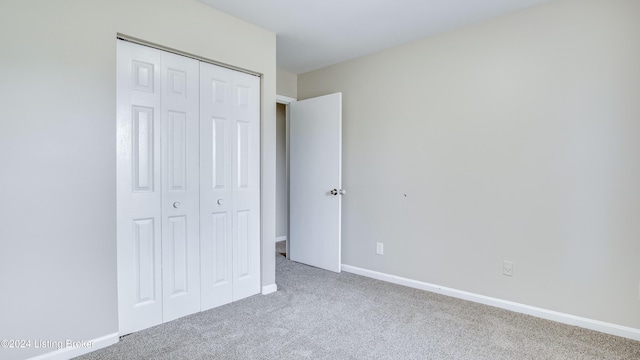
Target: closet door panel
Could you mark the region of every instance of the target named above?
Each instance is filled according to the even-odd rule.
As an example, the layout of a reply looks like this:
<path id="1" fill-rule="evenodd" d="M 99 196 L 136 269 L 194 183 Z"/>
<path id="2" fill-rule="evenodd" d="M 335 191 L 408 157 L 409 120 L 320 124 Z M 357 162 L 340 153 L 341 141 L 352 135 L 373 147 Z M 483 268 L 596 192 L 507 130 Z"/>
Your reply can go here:
<path id="1" fill-rule="evenodd" d="M 199 215 L 199 62 L 193 59 L 161 51 L 162 91 L 161 105 L 162 115 L 162 228 L 163 319 L 165 322 L 200 311 L 200 250 Z"/>
<path id="2" fill-rule="evenodd" d="M 233 297 L 232 260 L 233 233 L 232 228 L 232 206 L 234 201 L 232 179 L 232 147 L 234 142 L 235 130 L 232 126 L 232 108 L 233 90 L 230 70 L 201 62 L 200 67 L 200 213 L 201 248 L 202 311 L 231 302 Z"/>
<path id="3" fill-rule="evenodd" d="M 233 82 L 233 103 L 232 116 L 235 132 L 232 163 L 234 192 L 233 215 L 234 238 L 233 247 L 233 301 L 260 293 L 260 152 L 260 79 L 255 76 L 238 72 L 232 72 Z"/>
<path id="4" fill-rule="evenodd" d="M 162 197 L 161 180 L 161 159 L 160 144 L 161 128 L 160 53 L 156 50 L 124 42 L 118 40 L 117 49 L 117 161 L 117 255 L 119 317 L 119 333 L 123 335 L 162 323 L 161 228 L 161 201 Z"/>

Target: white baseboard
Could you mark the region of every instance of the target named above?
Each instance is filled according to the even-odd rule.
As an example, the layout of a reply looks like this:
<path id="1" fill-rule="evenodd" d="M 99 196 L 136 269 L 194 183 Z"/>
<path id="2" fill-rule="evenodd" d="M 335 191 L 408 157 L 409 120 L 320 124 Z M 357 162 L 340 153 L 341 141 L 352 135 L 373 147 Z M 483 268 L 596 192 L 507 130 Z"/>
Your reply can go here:
<path id="1" fill-rule="evenodd" d="M 275 242 L 285 241 L 287 240 L 287 236 L 279 236 L 281 237 L 276 237 L 275 240 Z"/>
<path id="2" fill-rule="evenodd" d="M 262 295 L 267 295 L 273 293 L 277 291 L 277 285 L 275 284 L 269 284 L 271 285 L 263 286 L 262 289 Z"/>
<path id="3" fill-rule="evenodd" d="M 118 333 L 113 333 L 86 342 L 86 344 L 90 343 L 90 346 L 88 345 L 76 347 L 63 347 L 54 351 L 31 358 L 30 360 L 67 360 L 101 349 L 119 342 L 119 337 Z"/>
<path id="4" fill-rule="evenodd" d="M 495 298 L 414 280 L 356 267 L 348 265 L 342 264 L 341 268 L 343 271 L 383 281 L 440 294 L 474 302 L 504 309 L 562 323 L 592 330 L 604 333 L 640 341 L 640 329 L 633 328 L 567 314 Z"/>

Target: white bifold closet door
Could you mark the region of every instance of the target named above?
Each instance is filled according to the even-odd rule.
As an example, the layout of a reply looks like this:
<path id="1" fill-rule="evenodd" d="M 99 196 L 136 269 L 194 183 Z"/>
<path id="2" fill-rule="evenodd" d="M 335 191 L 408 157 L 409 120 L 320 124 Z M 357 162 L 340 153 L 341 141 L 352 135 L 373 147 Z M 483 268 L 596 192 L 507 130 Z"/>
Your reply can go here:
<path id="1" fill-rule="evenodd" d="M 121 335 L 137 331 L 193 313 L 258 293 L 260 288 L 259 259 L 260 238 L 259 181 L 259 78 L 201 62 L 197 60 L 118 40 L 117 119 L 117 224 L 119 331 Z M 223 71 L 207 79 L 212 71 Z"/>
<path id="2" fill-rule="evenodd" d="M 198 147 L 199 119 L 199 61 L 119 40 L 118 45 L 117 189 L 119 322 L 121 335 L 200 311 L 199 204 L 199 151 Z"/>
<path id="3" fill-rule="evenodd" d="M 260 291 L 260 213 L 259 209 L 260 195 L 260 124 L 259 105 L 260 83 L 257 77 L 206 63 L 201 63 L 200 86 L 201 93 L 200 108 L 200 144 L 201 163 L 200 192 L 201 196 L 200 211 L 202 282 L 202 310 L 208 309 L 253 295 Z"/>

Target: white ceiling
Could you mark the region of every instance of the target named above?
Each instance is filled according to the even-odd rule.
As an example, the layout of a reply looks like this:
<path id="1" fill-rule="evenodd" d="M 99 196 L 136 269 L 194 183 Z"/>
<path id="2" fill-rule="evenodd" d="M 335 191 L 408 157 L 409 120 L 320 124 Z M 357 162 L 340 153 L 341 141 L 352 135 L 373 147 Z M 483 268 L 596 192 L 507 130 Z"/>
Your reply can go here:
<path id="1" fill-rule="evenodd" d="M 277 33 L 277 67 L 296 74 L 303 73 L 433 35 L 439 33 L 472 24 L 551 0 L 314 0 L 198 0 L 219 10 Z"/>

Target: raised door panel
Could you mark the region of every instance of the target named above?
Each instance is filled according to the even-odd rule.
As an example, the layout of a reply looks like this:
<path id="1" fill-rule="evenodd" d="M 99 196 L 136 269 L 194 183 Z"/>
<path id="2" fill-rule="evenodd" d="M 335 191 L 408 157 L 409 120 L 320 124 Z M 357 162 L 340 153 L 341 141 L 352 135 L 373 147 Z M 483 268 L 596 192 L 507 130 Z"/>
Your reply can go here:
<path id="1" fill-rule="evenodd" d="M 166 244 L 166 248 L 163 259 L 165 276 L 168 280 L 163 285 L 165 290 L 166 296 L 170 298 L 183 296 L 189 292 L 191 287 L 188 281 L 189 269 L 189 263 L 188 254 L 191 249 L 188 243 L 187 224 L 187 218 L 183 216 L 168 217 L 168 232 L 163 238 L 163 243 Z"/>
<path id="2" fill-rule="evenodd" d="M 158 260 L 156 255 L 155 228 L 154 219 L 134 219 L 133 224 L 134 231 L 132 236 L 134 252 L 133 261 L 135 288 L 135 295 L 134 306 L 138 307 L 153 303 L 157 301 L 156 282 L 157 277 L 156 270 L 156 261 Z"/>
<path id="3" fill-rule="evenodd" d="M 119 325 L 119 334 L 126 334 L 162 323 L 162 283 L 160 254 L 161 248 L 161 215 L 160 112 L 161 93 L 158 85 L 160 77 L 160 54 L 155 50 L 118 41 L 117 50 L 117 165 L 117 230 Z"/>
<path id="4" fill-rule="evenodd" d="M 250 168 L 250 147 L 250 138 L 252 125 L 250 121 L 236 120 L 236 127 L 237 138 L 236 149 L 237 155 L 236 160 L 237 164 L 236 169 L 236 185 L 238 189 L 247 189 L 249 188 Z"/>
<path id="5" fill-rule="evenodd" d="M 232 302 L 232 294 L 231 259 L 230 255 L 231 245 L 231 238 L 229 230 L 231 222 L 227 212 L 210 213 L 211 220 L 208 226 L 210 226 L 209 237 L 202 239 L 209 244 L 202 251 L 202 257 L 206 263 L 203 267 L 203 273 L 202 277 L 207 280 L 203 284 L 203 310 L 212 308 Z"/>
<path id="6" fill-rule="evenodd" d="M 199 217 L 199 61 L 166 52 L 161 52 L 162 116 L 162 214 L 163 218 L 162 229 L 163 295 L 163 321 L 165 322 L 200 311 L 200 240 Z"/>
<path id="7" fill-rule="evenodd" d="M 214 191 L 222 191 L 229 190 L 230 184 L 228 183 L 229 177 L 229 159 L 228 142 L 227 140 L 229 136 L 227 127 L 228 119 L 213 117 L 206 120 L 211 122 L 208 124 L 211 128 L 211 142 L 207 149 L 210 150 L 210 154 L 211 174 L 211 186 Z"/>
<path id="8" fill-rule="evenodd" d="M 236 230 L 236 251 L 237 255 L 234 260 L 236 264 L 235 268 L 236 272 L 235 277 L 241 280 L 251 276 L 251 264 L 255 262 L 250 251 L 251 245 L 251 233 L 256 230 L 251 228 L 251 220 L 252 214 L 250 210 L 238 211 L 236 217 L 236 221 L 237 225 Z"/>
<path id="9" fill-rule="evenodd" d="M 168 182 L 168 191 L 187 191 L 187 174 L 188 156 L 193 154 L 187 150 L 189 143 L 187 139 L 188 127 L 188 114 L 184 112 L 172 111 L 167 111 L 167 118 L 168 123 L 167 130 L 167 140 L 168 152 L 167 156 L 168 174 L 166 181 Z"/>
<path id="10" fill-rule="evenodd" d="M 154 188 L 154 172 L 155 168 L 154 163 L 154 109 L 149 107 L 137 106 L 132 106 L 132 134 L 133 142 L 132 146 L 133 156 L 133 192 L 153 192 Z"/>

